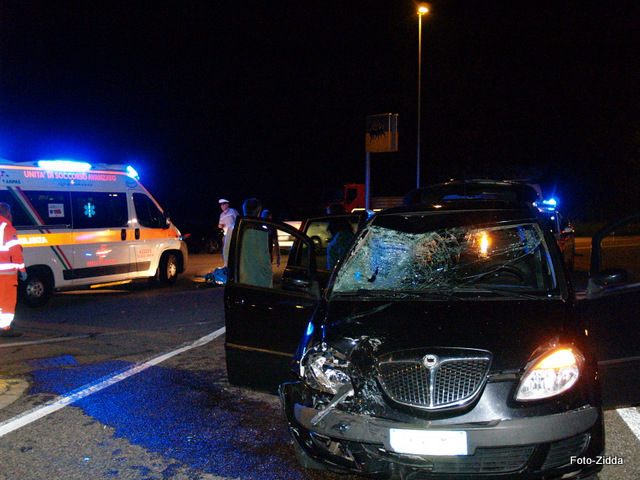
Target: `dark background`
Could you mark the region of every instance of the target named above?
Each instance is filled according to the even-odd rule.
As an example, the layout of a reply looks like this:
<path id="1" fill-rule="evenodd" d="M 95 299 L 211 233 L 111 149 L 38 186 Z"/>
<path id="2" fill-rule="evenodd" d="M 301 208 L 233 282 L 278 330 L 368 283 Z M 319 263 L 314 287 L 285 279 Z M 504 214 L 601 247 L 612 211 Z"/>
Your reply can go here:
<path id="1" fill-rule="evenodd" d="M 365 117 L 388 112 L 399 114 L 399 152 L 371 154 L 373 195 L 403 195 L 416 185 L 418 22 L 415 3 L 409 0 L 317 2 L 229 2 L 186 0 L 173 2 L 111 1 L 0 1 L 0 158 L 19 161 L 66 157 L 96 162 L 133 164 L 143 182 L 180 225 L 180 218 L 215 218 L 219 213 L 217 198 L 226 197 L 239 209 L 243 200 L 254 195 L 281 216 L 292 207 L 318 203 L 322 187 L 349 182 L 365 183 Z M 637 208 L 640 191 L 640 8 L 635 2 L 473 2 L 434 0 L 423 22 L 421 184 L 427 184 L 465 177 L 537 178 L 547 195 L 556 194 L 575 221 L 592 221 Z"/>

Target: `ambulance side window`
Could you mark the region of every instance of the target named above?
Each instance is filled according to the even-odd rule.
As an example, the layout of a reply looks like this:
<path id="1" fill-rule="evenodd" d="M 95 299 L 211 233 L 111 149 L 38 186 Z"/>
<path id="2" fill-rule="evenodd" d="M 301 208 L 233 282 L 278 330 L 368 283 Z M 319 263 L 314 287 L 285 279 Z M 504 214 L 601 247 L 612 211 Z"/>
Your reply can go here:
<path id="1" fill-rule="evenodd" d="M 8 190 L 0 190 L 0 202 L 9 204 L 11 208 L 13 220 L 13 225 L 18 229 L 21 227 L 32 227 L 35 223 L 32 217 L 28 215 L 22 205 L 18 203 L 14 196 Z"/>
<path id="2" fill-rule="evenodd" d="M 35 211 L 35 222 L 39 225 L 71 227 L 71 215 L 69 192 L 23 191 L 28 201 L 31 212 Z"/>
<path id="3" fill-rule="evenodd" d="M 163 217 L 162 213 L 151 199 L 146 195 L 134 192 L 133 197 L 134 206 L 138 222 L 141 226 L 151 228 L 163 228 Z"/>
<path id="4" fill-rule="evenodd" d="M 73 220 L 75 228 L 106 228 L 123 227 L 128 224 L 128 214 L 126 197 L 126 193 L 84 192 L 72 192 L 71 196 L 72 198 Z"/>

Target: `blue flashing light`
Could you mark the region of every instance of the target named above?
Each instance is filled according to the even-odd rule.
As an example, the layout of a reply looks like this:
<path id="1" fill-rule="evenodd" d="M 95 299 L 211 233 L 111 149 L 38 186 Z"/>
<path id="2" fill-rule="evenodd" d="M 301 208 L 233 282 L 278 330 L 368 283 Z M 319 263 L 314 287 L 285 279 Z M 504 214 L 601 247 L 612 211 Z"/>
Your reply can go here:
<path id="1" fill-rule="evenodd" d="M 314 330 L 314 326 L 312 322 L 310 322 L 307 327 L 306 334 L 306 336 L 308 336 L 312 335 Z"/>
<path id="2" fill-rule="evenodd" d="M 131 166 L 127 166 L 126 169 L 127 174 L 131 177 L 137 179 L 135 180 L 139 180 L 139 175 L 135 169 Z"/>
<path id="3" fill-rule="evenodd" d="M 554 198 L 549 198 L 551 199 L 546 199 L 541 202 L 535 202 L 535 206 L 541 211 L 547 211 L 551 212 L 556 210 L 558 203 L 558 201 Z"/>
<path id="4" fill-rule="evenodd" d="M 57 159 L 55 160 L 39 160 L 36 164 L 40 167 L 49 170 L 53 170 L 75 172 L 81 172 L 90 170 L 92 167 L 90 163 L 77 161 L 68 159 Z"/>

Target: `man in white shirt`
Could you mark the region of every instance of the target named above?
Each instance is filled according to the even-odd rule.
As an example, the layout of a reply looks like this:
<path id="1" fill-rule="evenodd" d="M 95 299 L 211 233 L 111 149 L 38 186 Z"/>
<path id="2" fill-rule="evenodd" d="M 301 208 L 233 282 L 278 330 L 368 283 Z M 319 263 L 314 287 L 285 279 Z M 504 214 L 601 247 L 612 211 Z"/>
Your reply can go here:
<path id="1" fill-rule="evenodd" d="M 219 219 L 219 226 L 224 232 L 226 237 L 229 228 L 235 223 L 235 218 L 239 215 L 238 211 L 230 207 L 229 200 L 223 198 L 218 201 L 222 210 Z"/>
<path id="2" fill-rule="evenodd" d="M 223 261 L 225 268 L 227 265 L 227 260 L 230 237 L 232 233 L 236 218 L 239 214 L 237 210 L 230 208 L 229 200 L 222 198 L 218 200 L 222 211 L 219 220 L 219 227 L 224 231 L 223 254 Z"/>

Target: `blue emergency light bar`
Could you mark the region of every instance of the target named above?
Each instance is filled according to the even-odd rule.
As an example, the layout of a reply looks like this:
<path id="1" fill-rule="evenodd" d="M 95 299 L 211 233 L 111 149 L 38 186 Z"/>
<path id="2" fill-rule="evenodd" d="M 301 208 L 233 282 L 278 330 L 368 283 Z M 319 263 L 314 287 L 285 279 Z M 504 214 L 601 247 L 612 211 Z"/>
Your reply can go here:
<path id="1" fill-rule="evenodd" d="M 546 199 L 541 202 L 535 202 L 535 206 L 541 211 L 552 211 L 556 210 L 558 202 L 555 198 L 549 198 L 551 199 Z"/>
<path id="2" fill-rule="evenodd" d="M 92 167 L 90 163 L 66 159 L 58 159 L 54 160 L 39 160 L 36 164 L 40 167 L 48 170 L 52 170 L 72 172 L 82 172 L 90 170 Z"/>
<path id="3" fill-rule="evenodd" d="M 131 166 L 127 166 L 126 169 L 128 175 L 133 178 L 138 179 L 139 179 L 139 176 L 136 170 Z"/>
<path id="4" fill-rule="evenodd" d="M 68 172 L 85 172 L 91 170 L 92 168 L 103 169 L 101 168 L 124 171 L 132 178 L 139 179 L 139 175 L 135 169 L 131 166 L 125 167 L 121 165 L 106 165 L 102 164 L 94 166 L 86 162 L 78 161 L 70 159 L 57 159 L 53 160 L 40 160 L 36 162 L 37 166 L 43 169 Z"/>

